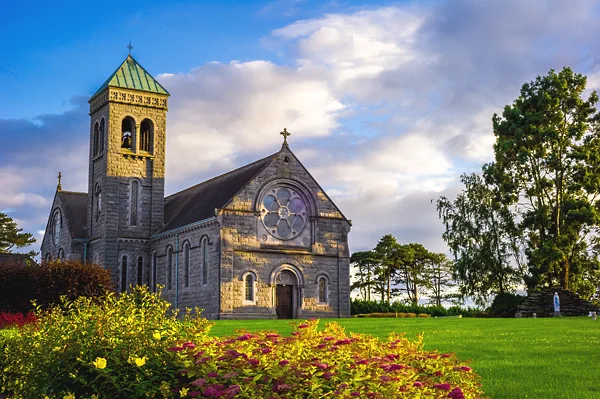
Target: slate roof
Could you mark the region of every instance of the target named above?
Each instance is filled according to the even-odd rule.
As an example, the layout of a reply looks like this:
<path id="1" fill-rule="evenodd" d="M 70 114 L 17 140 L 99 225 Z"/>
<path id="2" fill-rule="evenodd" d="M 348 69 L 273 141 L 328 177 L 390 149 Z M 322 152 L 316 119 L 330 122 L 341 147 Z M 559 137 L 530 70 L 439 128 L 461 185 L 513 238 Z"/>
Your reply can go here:
<path id="1" fill-rule="evenodd" d="M 143 91 L 161 94 L 170 95 L 165 88 L 161 85 L 130 55 L 125 60 L 94 94 L 90 99 L 90 101 L 109 86 Z"/>
<path id="2" fill-rule="evenodd" d="M 164 232 L 215 216 L 215 209 L 222 208 L 247 184 L 271 162 L 276 153 L 247 165 L 196 185 L 165 198 L 164 218 L 165 222 L 163 227 L 158 233 Z"/>
<path id="3" fill-rule="evenodd" d="M 67 220 L 72 238 L 87 238 L 87 227 L 88 195 L 87 193 L 64 191 L 58 191 L 57 194 L 61 200 L 62 205 L 61 208 Z"/>

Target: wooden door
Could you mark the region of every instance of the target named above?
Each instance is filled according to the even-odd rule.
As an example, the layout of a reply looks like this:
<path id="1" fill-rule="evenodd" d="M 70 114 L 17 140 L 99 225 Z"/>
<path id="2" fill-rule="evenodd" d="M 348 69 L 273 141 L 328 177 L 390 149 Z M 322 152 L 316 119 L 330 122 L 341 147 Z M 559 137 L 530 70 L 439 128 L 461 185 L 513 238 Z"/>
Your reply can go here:
<path id="1" fill-rule="evenodd" d="M 276 314 L 279 319 L 293 319 L 293 300 L 292 293 L 293 285 L 278 285 L 276 288 Z"/>

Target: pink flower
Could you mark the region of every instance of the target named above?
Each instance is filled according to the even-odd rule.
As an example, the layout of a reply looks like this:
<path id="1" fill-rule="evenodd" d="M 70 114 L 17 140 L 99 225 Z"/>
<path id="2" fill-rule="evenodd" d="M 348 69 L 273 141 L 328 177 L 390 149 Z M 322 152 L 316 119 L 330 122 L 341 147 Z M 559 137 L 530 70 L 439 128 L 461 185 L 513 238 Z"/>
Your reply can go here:
<path id="1" fill-rule="evenodd" d="M 364 365 L 368 364 L 368 360 L 364 359 L 360 360 L 354 363 L 357 365 Z"/>
<path id="2" fill-rule="evenodd" d="M 328 367 L 328 365 L 324 363 L 318 363 L 314 365 L 319 369 L 324 370 L 326 370 Z"/>
<path id="3" fill-rule="evenodd" d="M 289 391 L 293 388 L 288 384 L 284 384 L 286 383 L 278 384 L 280 383 L 273 385 L 273 391 L 276 392 L 280 393 Z"/>
<path id="4" fill-rule="evenodd" d="M 351 394 L 351 396 L 355 396 L 356 397 L 360 396 L 360 393 L 357 391 L 352 391 Z"/>
<path id="5" fill-rule="evenodd" d="M 334 374 L 328 371 L 323 374 L 323 378 L 326 380 L 330 380 L 333 375 Z"/>
<path id="6" fill-rule="evenodd" d="M 460 367 L 461 370 L 466 371 L 468 372 L 472 370 L 472 368 L 467 366 L 464 366 Z"/>
<path id="7" fill-rule="evenodd" d="M 449 399 L 450 398 L 455 399 L 465 399 L 464 394 L 460 388 L 458 387 L 454 389 L 448 394 Z"/>
<path id="8" fill-rule="evenodd" d="M 299 330 L 300 329 L 307 328 L 309 325 L 305 323 L 298 325 Z"/>
<path id="9" fill-rule="evenodd" d="M 176 346 L 172 347 L 166 349 L 169 351 L 175 352 L 184 350 L 184 347 L 182 346 Z"/>
<path id="10" fill-rule="evenodd" d="M 323 340 L 325 341 L 329 341 L 334 340 L 334 337 L 328 336 L 326 337 L 324 337 Z"/>
<path id="11" fill-rule="evenodd" d="M 337 341 L 336 341 L 334 345 L 342 345 L 351 343 L 351 340 L 349 339 L 341 339 Z"/>
<path id="12" fill-rule="evenodd" d="M 339 385 L 338 388 L 340 390 L 344 389 L 348 387 L 348 384 L 344 383 L 343 383 Z"/>
<path id="13" fill-rule="evenodd" d="M 245 334 L 236 338 L 237 341 L 245 341 L 250 339 L 251 337 L 252 339 L 252 335 L 248 334 Z"/>
<path id="14" fill-rule="evenodd" d="M 266 338 L 279 338 L 280 336 L 279 334 L 271 333 L 265 335 Z"/>
<path id="15" fill-rule="evenodd" d="M 188 396 L 191 397 L 195 397 L 201 395 L 201 392 L 199 391 L 190 391 L 192 392 L 188 392 Z"/>
<path id="16" fill-rule="evenodd" d="M 450 384 L 446 383 L 442 383 L 444 384 L 434 384 L 434 388 L 437 388 L 443 390 L 449 391 L 451 388 Z"/>
<path id="17" fill-rule="evenodd" d="M 192 349 L 196 347 L 194 343 L 192 342 L 187 342 L 183 344 L 183 348 L 190 348 Z"/>
<path id="18" fill-rule="evenodd" d="M 207 373 L 207 377 L 212 378 L 216 378 L 218 377 L 218 373 L 217 373 L 213 371 Z"/>
<path id="19" fill-rule="evenodd" d="M 300 333 L 298 331 L 294 331 L 290 333 L 293 335 L 296 336 Z"/>
<path id="20" fill-rule="evenodd" d="M 263 354 L 267 354 L 271 352 L 272 350 L 269 348 L 263 348 L 260 350 L 262 353 Z"/>
<path id="21" fill-rule="evenodd" d="M 317 349 L 322 349 L 326 348 L 326 344 L 319 344 L 318 346 L 317 344 Z"/>
<path id="22" fill-rule="evenodd" d="M 256 366 L 261 363 L 260 362 L 258 359 L 254 359 L 250 358 L 249 360 L 248 358 L 248 363 L 253 366 Z"/>
<path id="23" fill-rule="evenodd" d="M 420 388 L 424 386 L 425 385 L 421 382 L 417 381 L 416 380 L 413 384 L 414 387 L 416 387 Z"/>
<path id="24" fill-rule="evenodd" d="M 288 360 L 281 360 L 279 363 L 280 366 L 284 366 L 290 363 L 289 362 Z"/>

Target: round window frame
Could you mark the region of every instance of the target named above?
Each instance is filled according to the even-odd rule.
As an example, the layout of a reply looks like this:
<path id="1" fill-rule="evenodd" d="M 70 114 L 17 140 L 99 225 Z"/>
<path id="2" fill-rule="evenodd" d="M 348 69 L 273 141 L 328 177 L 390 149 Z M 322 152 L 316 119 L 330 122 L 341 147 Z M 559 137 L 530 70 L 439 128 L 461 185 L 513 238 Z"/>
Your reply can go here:
<path id="1" fill-rule="evenodd" d="M 290 241 L 300 236 L 305 230 L 308 224 L 311 211 L 311 205 L 302 190 L 290 185 L 278 183 L 280 184 L 274 184 L 265 189 L 259 198 L 258 206 L 257 207 L 260 214 L 260 218 L 262 225 L 268 234 L 276 239 L 284 241 Z M 295 198 L 299 198 L 302 202 L 303 210 L 302 216 L 303 220 L 302 227 L 294 230 L 288 221 L 286 221 L 291 231 L 289 236 L 283 237 L 277 233 L 277 227 L 284 218 L 280 218 L 275 226 L 275 231 L 265 223 L 265 218 L 267 214 L 278 214 L 283 207 L 292 214 L 299 214 L 300 212 L 295 213 L 290 211 L 287 205 Z M 291 195 L 287 203 L 283 206 L 277 201 L 278 206 L 277 210 L 268 210 L 264 203 L 265 198 L 269 195 L 274 196 L 277 200 L 277 195 L 281 189 L 286 189 L 290 191 Z"/>

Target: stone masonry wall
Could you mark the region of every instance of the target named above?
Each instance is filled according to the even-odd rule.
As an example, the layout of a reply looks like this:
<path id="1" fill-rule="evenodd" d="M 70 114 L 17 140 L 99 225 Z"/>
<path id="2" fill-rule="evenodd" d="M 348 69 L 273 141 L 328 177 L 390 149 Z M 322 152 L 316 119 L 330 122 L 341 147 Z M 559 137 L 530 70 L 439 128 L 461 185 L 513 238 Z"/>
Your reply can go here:
<path id="1" fill-rule="evenodd" d="M 219 227 L 215 220 L 169 233 L 153 240 L 151 246 L 151 252 L 156 251 L 158 260 L 158 274 L 157 279 L 160 284 L 166 286 L 163 290 L 163 297 L 182 310 L 196 307 L 204 309 L 202 315 L 213 319 L 217 317 L 219 306 L 219 288 L 218 284 L 219 278 Z M 203 258 L 201 248 L 201 243 L 204 237 L 208 237 L 208 278 L 205 285 L 202 279 Z M 189 287 L 185 287 L 184 260 L 184 246 L 187 242 L 190 246 L 190 266 Z M 167 251 L 169 247 L 173 248 L 172 288 L 167 290 Z M 178 287 L 176 284 L 178 275 Z"/>
<path id="2" fill-rule="evenodd" d="M 221 226 L 221 318 L 275 318 L 275 278 L 282 267 L 293 271 L 299 278 L 295 291 L 295 317 L 325 317 L 350 316 L 349 252 L 347 242 L 347 235 L 351 226 L 290 150 L 285 146 L 274 158 L 271 164 L 260 173 L 220 212 L 218 219 Z M 310 203 L 311 216 L 301 237 L 307 236 L 308 240 L 293 240 L 282 241 L 270 236 L 266 241 L 257 203 L 265 189 L 278 184 L 287 185 L 302 193 Z M 256 274 L 256 304 L 249 304 L 244 301 L 245 287 L 243 277 L 248 271 Z M 328 279 L 328 303 L 319 305 L 317 278 L 322 275 Z"/>

